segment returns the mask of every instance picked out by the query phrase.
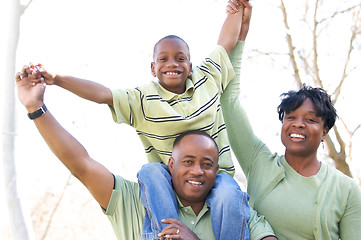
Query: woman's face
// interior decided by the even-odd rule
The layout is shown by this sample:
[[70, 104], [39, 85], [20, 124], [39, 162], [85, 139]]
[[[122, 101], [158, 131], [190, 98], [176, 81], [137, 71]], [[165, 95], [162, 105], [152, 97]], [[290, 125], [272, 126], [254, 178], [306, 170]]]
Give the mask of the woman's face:
[[311, 100], [307, 98], [300, 107], [293, 111], [289, 113], [284, 115], [281, 132], [281, 139], [283, 144], [286, 148], [286, 153], [291, 155], [304, 156], [309, 156], [316, 153], [320, 143], [324, 139], [328, 132], [328, 129], [323, 127], [325, 122], [322, 118], [317, 116], [315, 104]]

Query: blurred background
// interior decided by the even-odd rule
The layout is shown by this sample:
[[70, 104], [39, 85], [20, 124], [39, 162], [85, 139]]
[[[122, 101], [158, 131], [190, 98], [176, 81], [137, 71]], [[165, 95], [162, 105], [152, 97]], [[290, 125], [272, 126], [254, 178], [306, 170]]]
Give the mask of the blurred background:
[[[109, 87], [129, 88], [139, 86], [152, 80], [150, 69], [153, 46], [163, 36], [173, 34], [180, 36], [189, 44], [194, 67], [216, 46], [220, 29], [226, 16], [225, 11], [227, 0], [141, 0], [137, 1], [95, 0], [33, 0], [29, 1], [3, 0], [0, 5], [1, 118], [2, 134], [0, 174], [1, 239], [115, 239], [111, 226], [98, 205], [87, 191], [53, 155], [38, 133], [32, 121], [27, 118], [26, 111], [17, 98], [14, 76], [28, 62], [42, 63], [49, 72], [71, 75], [95, 81]], [[330, 133], [324, 148], [320, 147], [320, 157], [325, 163], [336, 167], [359, 183], [361, 178], [361, 115], [360, 111], [361, 63], [361, 0], [320, 1], [314, 0], [293, 1], [289, 0], [253, 0], [253, 13], [242, 64], [241, 100], [248, 113], [256, 133], [274, 152], [284, 153], [279, 134], [280, 124], [276, 110], [280, 94], [291, 89], [296, 89], [304, 83], [325, 88], [332, 97], [339, 115], [335, 128]], [[93, 158], [100, 162], [113, 172], [136, 181], [136, 172], [146, 161], [141, 142], [131, 127], [114, 123], [107, 106], [89, 102], [55, 86], [47, 86], [45, 101], [48, 108], [68, 131], [83, 144]], [[237, 166], [236, 179], [246, 191], [246, 182], [241, 169]]]

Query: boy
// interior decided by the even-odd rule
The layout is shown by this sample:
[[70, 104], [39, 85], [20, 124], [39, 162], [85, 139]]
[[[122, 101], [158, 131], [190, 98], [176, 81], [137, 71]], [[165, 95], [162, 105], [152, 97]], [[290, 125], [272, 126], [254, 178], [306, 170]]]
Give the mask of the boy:
[[[231, 159], [225, 127], [219, 102], [219, 96], [230, 80], [235, 76], [227, 54], [231, 52], [238, 40], [244, 40], [248, 29], [248, 23], [243, 24], [247, 27], [241, 29], [243, 14], [243, 10], [227, 16], [219, 37], [217, 49], [198, 67], [192, 69], [188, 45], [179, 37], [171, 35], [160, 40], [154, 47], [154, 60], [151, 65], [152, 73], [159, 80], [138, 88], [125, 90], [110, 90], [98, 83], [67, 76], [53, 75], [44, 70], [39, 64], [39, 71], [34, 71], [34, 78], [45, 78], [46, 83], [60, 86], [84, 98], [95, 102], [108, 104], [112, 112], [114, 120], [119, 123], [124, 122], [135, 128], [143, 143], [149, 162], [161, 162], [168, 165], [173, 140], [183, 131], [193, 129], [206, 131], [214, 138], [219, 147], [219, 158], [220, 172], [225, 174], [218, 174], [215, 187], [207, 199], [207, 203], [211, 208], [212, 224], [216, 239], [249, 239], [247, 223], [250, 214], [247, 201], [249, 196], [240, 190], [237, 184], [229, 174], [234, 174], [234, 167]], [[169, 174], [164, 166], [156, 164], [143, 167], [138, 176], [142, 191], [142, 201], [147, 210], [144, 222], [143, 237], [149, 239], [155, 238], [165, 225], [159, 221], [163, 218], [178, 218], [175, 195], [173, 198], [173, 206], [170, 211], [161, 212], [163, 204], [159, 199], [163, 199], [160, 195], [173, 193], [172, 186], [168, 184], [168, 191], [161, 191], [165, 181], [169, 181]], [[203, 184], [195, 177], [188, 182], [194, 185]], [[235, 50], [241, 52], [244, 43], [239, 43]], [[35, 66], [27, 66], [27, 72], [33, 72]], [[250, 6], [247, 1], [241, 1], [249, 10]], [[157, 184], [161, 186], [157, 189], [153, 187]], [[214, 217], [223, 215], [222, 219]]]

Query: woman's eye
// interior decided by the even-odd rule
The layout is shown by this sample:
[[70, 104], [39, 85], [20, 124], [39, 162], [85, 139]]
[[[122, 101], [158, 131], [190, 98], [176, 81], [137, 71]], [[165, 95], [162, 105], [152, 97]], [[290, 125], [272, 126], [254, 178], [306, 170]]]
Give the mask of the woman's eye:
[[308, 119], [308, 121], [313, 122], [317, 122], [313, 119]]

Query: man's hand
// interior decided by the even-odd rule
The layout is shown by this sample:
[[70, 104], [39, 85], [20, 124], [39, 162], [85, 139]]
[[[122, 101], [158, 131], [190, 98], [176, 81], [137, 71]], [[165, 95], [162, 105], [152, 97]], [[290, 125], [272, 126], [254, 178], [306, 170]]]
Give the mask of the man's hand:
[[169, 218], [165, 219], [161, 219], [163, 223], [170, 223], [167, 227], [166, 226], [158, 236], [162, 239], [170, 239], [189, 240], [199, 240], [199, 238], [185, 225], [178, 220], [176, 219]]
[[39, 63], [35, 65], [31, 63], [25, 66], [24, 65], [23, 71], [28, 74], [29, 78], [31, 74], [31, 83], [34, 85], [39, 83], [43, 81], [48, 85], [52, 85], [55, 84], [55, 79], [56, 75], [50, 73], [44, 68], [42, 64]]
[[44, 80], [40, 80], [37, 84], [32, 83], [32, 79], [33, 80], [38, 77], [33, 74], [28, 74], [28, 71], [32, 71], [33, 70], [29, 70], [28, 66], [25, 66], [22, 70], [22, 71], [17, 73], [15, 77], [18, 91], [18, 94], [19, 98], [23, 105], [27, 108], [28, 112], [32, 112], [38, 109], [43, 105], [43, 101], [46, 84], [45, 85]]

